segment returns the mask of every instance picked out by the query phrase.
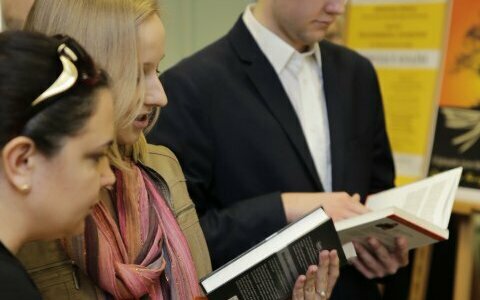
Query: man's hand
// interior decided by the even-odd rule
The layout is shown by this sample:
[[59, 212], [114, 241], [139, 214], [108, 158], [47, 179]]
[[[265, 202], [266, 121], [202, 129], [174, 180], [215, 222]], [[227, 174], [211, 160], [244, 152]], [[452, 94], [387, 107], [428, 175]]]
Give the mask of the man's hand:
[[282, 199], [283, 205], [288, 223], [293, 222], [307, 214], [318, 207], [322, 206], [326, 213], [332, 218], [334, 222], [340, 220], [348, 218], [365, 213], [369, 211], [365, 206], [360, 203], [360, 196], [356, 194], [352, 196], [344, 192], [334, 192], [330, 193], [282, 193]]
[[351, 260], [352, 264], [365, 276], [370, 279], [375, 278], [379, 278], [395, 274], [399, 268], [406, 266], [408, 263], [408, 246], [405, 238], [396, 238], [396, 246], [393, 252], [389, 252], [387, 248], [380, 243], [376, 238], [369, 238], [368, 243], [370, 247], [365, 247], [358, 243], [354, 243], [357, 254], [357, 258]]

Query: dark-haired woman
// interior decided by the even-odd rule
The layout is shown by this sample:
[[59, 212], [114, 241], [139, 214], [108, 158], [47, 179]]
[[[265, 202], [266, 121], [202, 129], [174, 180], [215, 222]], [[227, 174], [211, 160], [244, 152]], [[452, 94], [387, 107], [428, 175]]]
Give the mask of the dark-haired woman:
[[0, 148], [1, 152], [0, 171], [0, 299], [41, 299], [37, 289], [14, 255], [26, 241], [53, 239], [83, 232], [85, 218], [98, 201], [100, 189], [114, 184], [115, 177], [109, 166], [106, 152], [114, 137], [113, 100], [104, 74], [95, 69], [90, 58], [76, 42], [68, 37], [48, 38], [40, 34], [21, 32], [6, 32], [0, 34]]

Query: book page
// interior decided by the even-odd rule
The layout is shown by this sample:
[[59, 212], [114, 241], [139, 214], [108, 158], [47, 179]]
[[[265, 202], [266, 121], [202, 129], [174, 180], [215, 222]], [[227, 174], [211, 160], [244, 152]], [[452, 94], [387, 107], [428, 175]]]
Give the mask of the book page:
[[400, 187], [391, 189], [380, 193], [369, 196], [367, 200], [367, 207], [373, 210], [378, 210], [394, 206], [402, 209], [420, 218], [428, 221], [443, 228], [447, 227], [452, 208], [455, 195], [460, 179], [462, 168], [456, 168], [451, 170], [432, 176], [414, 183]]

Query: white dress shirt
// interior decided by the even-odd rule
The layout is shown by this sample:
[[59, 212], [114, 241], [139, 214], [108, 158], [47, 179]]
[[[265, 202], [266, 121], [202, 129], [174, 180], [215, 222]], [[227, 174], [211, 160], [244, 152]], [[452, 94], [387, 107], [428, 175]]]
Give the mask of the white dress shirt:
[[260, 48], [274, 68], [285, 90], [301, 124], [308, 146], [323, 187], [326, 192], [332, 191], [330, 142], [328, 118], [323, 87], [320, 50], [318, 44], [313, 44], [307, 52], [300, 53], [295, 49], [260, 23], [254, 16], [252, 12], [255, 4], [250, 4], [242, 16], [243, 21]]

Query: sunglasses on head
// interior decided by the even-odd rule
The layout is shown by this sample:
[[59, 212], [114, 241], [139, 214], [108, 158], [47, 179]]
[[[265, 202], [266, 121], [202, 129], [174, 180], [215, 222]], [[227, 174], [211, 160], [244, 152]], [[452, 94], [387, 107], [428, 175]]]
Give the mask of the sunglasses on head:
[[93, 85], [100, 79], [100, 73], [96, 68], [91, 58], [75, 40], [67, 36], [57, 35], [53, 37], [59, 40], [59, 45], [57, 49], [57, 52], [62, 65], [62, 71], [61, 73], [52, 85], [51, 85], [30, 104], [33, 107], [52, 97], [63, 93], [67, 91], [77, 83], [79, 79], [84, 83], [88, 85]]

